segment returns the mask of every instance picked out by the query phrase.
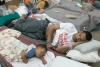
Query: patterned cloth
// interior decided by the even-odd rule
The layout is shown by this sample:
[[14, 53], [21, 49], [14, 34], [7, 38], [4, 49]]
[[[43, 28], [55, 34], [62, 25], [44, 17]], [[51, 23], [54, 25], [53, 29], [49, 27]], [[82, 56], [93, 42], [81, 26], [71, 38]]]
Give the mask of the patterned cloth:
[[58, 45], [59, 46], [61, 44], [68, 46], [67, 44], [70, 44], [70, 46], [73, 41], [73, 36], [76, 32], [77, 34], [77, 31], [75, 27], [72, 23], [60, 23], [60, 29], [56, 30], [54, 38], [52, 44], [54, 46]]
[[72, 46], [71, 42], [68, 41], [67, 33], [63, 33], [59, 35], [59, 45], [67, 46], [69, 49], [72, 49], [73, 46]]
[[17, 39], [17, 36], [18, 38], [21, 34], [21, 33], [15, 30], [9, 29], [5, 29], [7, 30], [2, 30], [4, 31], [0, 32], [0, 54], [4, 56], [6, 60], [10, 62], [13, 61], [20, 61], [20, 53], [24, 50], [28, 49], [28, 46]]

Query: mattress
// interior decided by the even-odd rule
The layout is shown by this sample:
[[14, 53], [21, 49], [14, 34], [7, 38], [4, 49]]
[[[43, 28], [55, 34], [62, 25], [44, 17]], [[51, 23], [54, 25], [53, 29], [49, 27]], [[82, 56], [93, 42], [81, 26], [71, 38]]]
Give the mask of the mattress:
[[86, 64], [81, 63], [70, 59], [60, 56], [57, 56], [49, 67], [68, 67], [66, 66], [71, 67], [92, 67]]
[[[42, 65], [40, 60], [35, 58], [32, 59], [36, 59], [33, 63], [33, 60], [27, 64], [20, 63], [18, 62], [10, 63], [5, 60], [4, 61], [7, 65], [7, 67], [20, 67], [20, 66], [23, 67], [34, 67], [32, 66], [39, 67], [49, 67], [49, 66], [51, 67], [54, 66], [55, 63], [57, 62], [46, 64], [48, 65]], [[22, 41], [24, 43], [28, 45], [32, 44], [32, 43], [36, 45], [37, 45], [41, 42], [40, 41], [28, 38], [27, 36], [23, 35], [19, 36], [18, 39]], [[55, 59], [54, 57], [57, 56], [66, 56], [61, 54], [60, 54], [55, 51], [54, 51], [50, 49], [47, 50], [50, 51], [48, 55], [47, 53], [48, 62], [49, 60], [52, 61]], [[0, 31], [2, 31], [8, 28], [5, 26], [4, 26], [0, 28]], [[72, 62], [74, 62], [83, 66], [85, 66], [85, 64], [82, 64], [78, 62], [74, 61]], [[67, 59], [66, 57], [66, 59], [64, 58], [66, 61], [67, 62], [68, 62]], [[0, 59], [2, 56], [3, 55], [0, 55]], [[70, 63], [67, 63], [68, 64], [70, 65]], [[52, 57], [53, 57], [54, 58], [53, 60]], [[52, 64], [54, 64], [51, 66], [50, 66]], [[88, 67], [87, 64], [86, 67]], [[52, 54], [52, 52], [53, 52], [53, 53]], [[48, 59], [48, 57], [49, 57], [49, 58]], [[70, 59], [69, 58], [69, 60], [70, 60]], [[71, 61], [72, 61], [72, 60], [71, 59]], [[38, 61], [38, 62], [37, 63], [37, 61]], [[34, 62], [35, 62], [35, 63], [34, 64]], [[39, 65], [38, 66], [38, 64], [39, 64]], [[65, 65], [66, 65], [66, 64], [65, 63]], [[14, 66], [12, 66], [12, 65], [13, 65]]]
[[[32, 39], [22, 34], [20, 34], [22, 35], [17, 38], [18, 39], [24, 43], [28, 45], [33, 44], [37, 45], [43, 42], [39, 40]], [[0, 31], [2, 31], [8, 28], [9, 27], [3, 26], [0, 28]]]
[[[84, 30], [85, 23], [87, 23], [89, 22], [89, 16], [88, 15], [84, 13], [76, 12], [64, 9], [65, 8], [59, 7], [55, 7], [53, 8], [52, 8], [48, 10], [45, 11], [46, 14], [51, 17], [60, 21], [65, 22], [63, 23], [69, 22], [73, 23], [76, 27], [78, 31], [80, 31]], [[84, 25], [83, 26], [83, 24], [84, 24]], [[86, 25], [87, 25], [88, 24], [86, 24]]]

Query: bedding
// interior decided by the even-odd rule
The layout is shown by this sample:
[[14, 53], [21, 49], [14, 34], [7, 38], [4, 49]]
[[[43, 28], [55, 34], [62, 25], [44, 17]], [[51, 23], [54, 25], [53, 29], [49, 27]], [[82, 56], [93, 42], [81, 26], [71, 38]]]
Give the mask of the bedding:
[[15, 67], [67, 67], [65, 66], [74, 67], [91, 67], [86, 64], [81, 63], [73, 60], [67, 59], [69, 58], [58, 56], [56, 58], [52, 52], [47, 52], [46, 57], [45, 55], [45, 59], [49, 62], [45, 65], [43, 65], [41, 61], [39, 60], [41, 59], [35, 58], [34, 58], [30, 60], [28, 60], [30, 61], [26, 64], [19, 62], [12, 62], [12, 65]]
[[49, 67], [92, 67], [90, 66], [89, 66], [85, 64], [72, 60], [65, 57], [59, 56], [57, 56]]
[[[45, 11], [46, 14], [51, 17], [60, 21], [65, 22], [70, 22], [74, 24], [76, 26], [77, 30], [81, 31], [84, 30], [84, 26], [90, 25], [89, 24], [89, 18], [87, 14], [76, 12], [64, 9], [65, 8], [59, 7], [53, 7], [53, 8]], [[81, 21], [80, 22], [80, 20], [81, 20]]]
[[7, 61], [6, 60], [0, 53], [0, 63], [1, 67], [14, 67]]
[[[24, 43], [28, 45], [33, 44], [37, 45], [41, 43], [46, 43], [43, 41], [32, 39], [22, 34], [17, 38], [17, 39]], [[1, 26], [3, 27], [0, 27], [0, 32], [6, 29], [7, 29], [9, 28], [5, 26]]]
[[[81, 2], [80, 0], [61, 0], [60, 4], [56, 6], [58, 6], [64, 8], [64, 9], [76, 12], [81, 12], [82, 10], [80, 6], [81, 6]], [[76, 4], [80, 4], [79, 6]]]
[[87, 22], [82, 23], [81, 26], [82, 27], [86, 29], [84, 30], [91, 31], [95, 29], [97, 24], [100, 24], [100, 10], [98, 10], [94, 9], [93, 11], [85, 13], [88, 15], [89, 19], [89, 21]]
[[[35, 44], [33, 47], [33, 44], [29, 46], [26, 44], [25, 44], [16, 38], [15, 39], [15, 34], [14, 36], [10, 36], [11, 34], [6, 35], [7, 32], [11, 33], [9, 30], [13, 31], [16, 35], [16, 33], [14, 31], [16, 30], [10, 29], [4, 29], [6, 30], [2, 30], [0, 36], [1, 37], [2, 37], [0, 41], [0, 47], [1, 45], [0, 50], [0, 54], [2, 54], [7, 61], [11, 63], [14, 63], [12, 65], [14, 64], [17, 63], [17, 65], [12, 67], [14, 67], [18, 66], [19, 67], [19, 66], [23, 67], [19, 64], [22, 63], [22, 65], [27, 65], [23, 63], [22, 62], [22, 61], [20, 57], [21, 52], [27, 50], [28, 50], [35, 46]], [[46, 57], [46, 58], [48, 62], [48, 63], [52, 61], [55, 57], [55, 55], [51, 52], [47, 52]], [[39, 67], [43, 67], [44, 66], [40, 60], [36, 58], [35, 57], [34, 62], [32, 59], [33, 63], [30, 65], [35, 66], [37, 67], [36, 65], [38, 64], [38, 66]], [[31, 64], [27, 64], [29, 65], [25, 67], [27, 67]], [[18, 36], [17, 34], [16, 36]]]
[[98, 50], [87, 53], [85, 53], [85, 54], [77, 50], [71, 50], [65, 55], [68, 57], [69, 57], [74, 60], [82, 62], [91, 63], [95, 63], [100, 61], [100, 57], [98, 55]]
[[98, 10], [94, 9], [93, 11], [85, 13], [87, 14], [89, 18], [89, 22], [87, 24], [86, 21], [83, 25], [82, 23], [83, 28], [84, 26], [86, 30], [91, 31], [95, 29], [98, 23], [99, 25], [100, 23], [100, 10]]
[[[85, 8], [85, 10], [91, 10], [87, 12], [88, 11], [84, 11], [79, 7], [77, 6], [77, 2], [78, 4], [77, 0], [73, 1], [74, 2], [66, 0], [61, 0], [59, 5], [57, 5], [54, 7], [45, 11], [46, 13], [47, 14], [51, 17], [63, 22], [68, 22], [66, 21], [71, 22], [76, 26], [76, 27], [79, 31], [88, 30], [86, 31], [91, 31], [96, 28], [96, 24], [100, 23], [100, 14], [99, 16], [100, 10], [98, 10], [91, 7], [93, 6], [86, 6], [84, 3], [83, 8]], [[73, 13], [78, 13], [79, 15], [78, 16], [74, 14]], [[68, 12], [72, 12], [71, 14]], [[91, 11], [92, 10], [94, 11]]]
[[84, 43], [80, 44], [73, 49], [76, 50], [77, 50], [84, 54], [89, 53], [93, 51], [98, 51], [100, 48], [100, 41], [99, 41], [92, 39], [91, 41]]
[[[32, 66], [36, 66], [36, 67], [49, 67], [51, 65], [51, 63], [48, 63], [47, 65], [44, 66], [43, 64], [41, 64], [41, 61], [38, 59], [37, 58], [33, 58], [33, 59], [36, 59], [34, 61], [32, 60], [33, 61], [28, 63], [28, 64], [24, 64], [20, 62], [12, 62], [10, 64], [13, 65], [13, 67], [32, 67]], [[15, 42], [20, 42], [20, 41], [26, 44], [21, 45], [19, 45], [17, 47], [24, 46], [25, 47], [25, 46], [27, 44], [27, 45], [30, 45], [30, 44], [35, 44], [35, 45], [38, 45], [41, 42], [37, 40], [33, 40], [27, 37], [28, 37], [21, 34], [18, 38], [19, 39], [18, 41]], [[49, 60], [52, 60], [53, 61], [53, 59], [55, 58], [55, 56], [66, 56], [62, 54], [57, 53], [57, 52], [49, 49], [47, 50], [51, 51], [51, 52], [49, 52], [50, 54], [48, 54], [49, 56], [50, 57]], [[7, 27], [2, 27], [0, 28], [0, 31], [3, 31], [8, 28]], [[15, 56], [13, 54], [8, 53], [8, 51], [7, 51], [7, 54], [10, 54], [11, 58]], [[16, 59], [15, 60], [13, 59], [13, 61], [21, 61], [21, 60], [18, 60], [19, 58], [16, 57]], [[19, 49], [20, 49], [20, 51], [18, 53], [20, 53], [21, 52], [21, 49], [23, 50], [27, 49], [27, 46], [26, 46], [26, 48], [23, 49], [22, 48], [20, 49], [20, 48]], [[11, 38], [11, 39], [14, 39], [14, 42], [16, 40], [16, 38]], [[17, 51], [13, 51], [13, 52], [17, 52]], [[12, 48], [15, 48], [10, 46]], [[14, 45], [15, 43], [13, 43]], [[52, 59], [50, 59], [50, 58], [52, 58]], [[10, 61], [12, 61], [12, 59]], [[10, 65], [8, 67], [10, 67]], [[19, 40], [21, 40], [19, 41]], [[54, 52], [52, 53], [52, 52]], [[53, 55], [51, 56], [51, 55]], [[17, 44], [16, 44], [17, 45]], [[8, 46], [9, 47], [9, 46]], [[11, 50], [10, 50], [11, 51]], [[11, 55], [12, 55], [12, 56]], [[18, 56], [18, 55], [17, 55]], [[31, 61], [31, 60], [30, 60]], [[9, 63], [8, 64], [9, 64]]]
[[49, 67], [49, 64], [50, 66], [52, 62], [55, 58], [55, 54], [54, 56], [53, 52], [48, 51], [46, 55], [44, 56], [47, 62], [48, 63], [44, 65], [41, 61], [41, 60], [35, 57], [35, 58], [30, 59], [28, 63], [27, 64], [20, 62], [14, 62], [10, 63], [14, 66], [12, 67]]
[[[19, 38], [20, 32], [12, 29], [6, 29], [0, 32], [0, 54], [2, 54], [7, 61], [10, 62], [15, 61], [19, 61], [20, 56], [21, 52], [28, 49], [28, 46], [17, 39], [18, 36]], [[5, 46], [6, 46], [6, 47], [5, 48]]]
[[90, 15], [91, 25], [92, 23], [93, 25], [94, 23], [95, 27], [92, 27], [92, 25], [91, 26], [92, 29], [96, 27], [97, 26], [95, 25], [100, 24], [100, 10], [96, 10], [96, 9], [88, 13], [89, 17]]

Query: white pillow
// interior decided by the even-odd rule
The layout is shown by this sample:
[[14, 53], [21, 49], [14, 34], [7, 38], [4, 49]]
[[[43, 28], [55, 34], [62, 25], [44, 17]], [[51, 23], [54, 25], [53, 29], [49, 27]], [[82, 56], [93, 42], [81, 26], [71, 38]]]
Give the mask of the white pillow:
[[74, 50], [77, 50], [83, 53], [87, 53], [98, 50], [100, 49], [100, 41], [99, 41], [92, 39], [91, 41], [84, 43], [81, 44], [75, 47]]
[[98, 55], [98, 51], [94, 51], [86, 54], [82, 54], [80, 51], [74, 50], [70, 50], [67, 54], [66, 56], [71, 58], [71, 59], [83, 62], [89, 62], [93, 63], [98, 62], [100, 61], [100, 57]]

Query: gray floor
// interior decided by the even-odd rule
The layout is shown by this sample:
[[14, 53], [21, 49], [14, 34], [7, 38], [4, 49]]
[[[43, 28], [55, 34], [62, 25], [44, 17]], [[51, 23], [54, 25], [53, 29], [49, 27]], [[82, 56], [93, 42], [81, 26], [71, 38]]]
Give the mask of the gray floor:
[[93, 38], [100, 41], [100, 30], [96, 31], [94, 31], [92, 32]]
[[[93, 38], [100, 41], [100, 24], [99, 27], [98, 27], [93, 31], [92, 32]], [[100, 62], [97, 63], [93, 64], [92, 63], [92, 67], [100, 67]], [[100, 52], [100, 51], [99, 50], [99, 52]]]
[[96, 29], [92, 31], [93, 38], [100, 41], [100, 24], [98, 24]]

